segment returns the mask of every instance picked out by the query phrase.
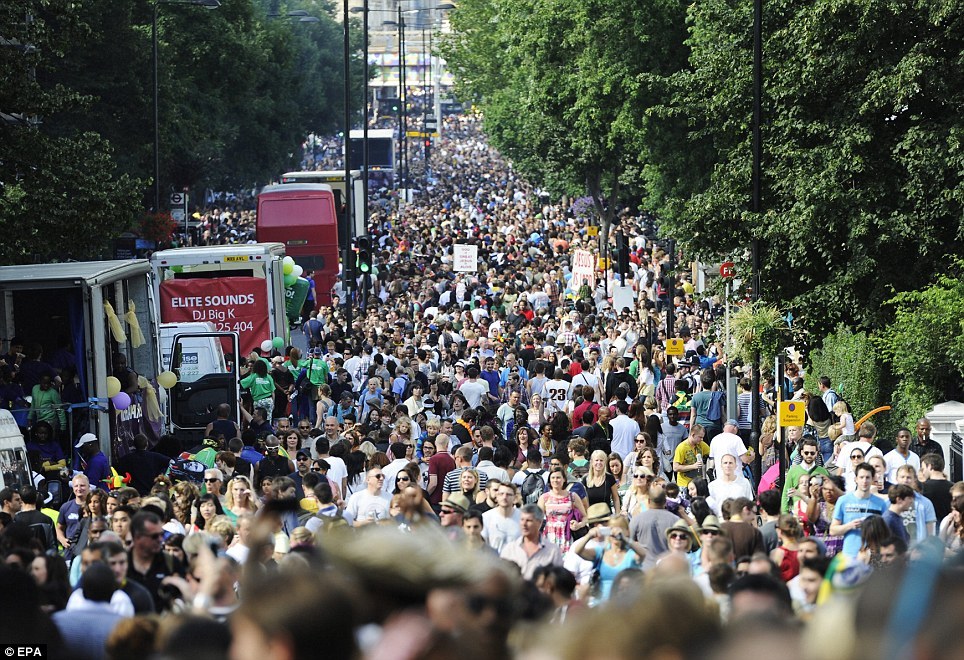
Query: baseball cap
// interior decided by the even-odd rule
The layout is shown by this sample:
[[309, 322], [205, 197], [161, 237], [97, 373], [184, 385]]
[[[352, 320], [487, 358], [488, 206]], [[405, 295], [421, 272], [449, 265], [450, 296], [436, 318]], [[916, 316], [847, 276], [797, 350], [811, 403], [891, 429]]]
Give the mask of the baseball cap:
[[99, 442], [97, 436], [92, 433], [84, 433], [79, 439], [76, 445], [75, 444], [75, 449], [79, 449], [86, 444]]
[[296, 454], [296, 458], [301, 459], [310, 459], [311, 457], [309, 452], [303, 450], [299, 450]]

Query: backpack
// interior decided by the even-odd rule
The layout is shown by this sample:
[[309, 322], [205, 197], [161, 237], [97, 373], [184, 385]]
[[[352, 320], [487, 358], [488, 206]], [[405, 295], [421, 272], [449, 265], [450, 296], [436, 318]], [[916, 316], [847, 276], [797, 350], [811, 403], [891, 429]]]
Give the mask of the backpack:
[[724, 402], [724, 393], [721, 391], [715, 391], [711, 393], [709, 405], [707, 411], [707, 419], [714, 422], [720, 421], [722, 417], [722, 413]]
[[203, 484], [206, 466], [192, 457], [179, 457], [171, 460], [169, 471], [169, 475], [173, 483], [183, 481], [189, 481], [196, 484]]
[[581, 479], [586, 476], [589, 472], [589, 465], [588, 460], [585, 465], [580, 466], [572, 465], [570, 468], [570, 473], [574, 479]]
[[316, 530], [325, 533], [333, 531], [343, 531], [349, 528], [348, 522], [341, 515], [335, 516], [320, 513], [316, 513], [314, 517], [321, 521], [321, 526]]
[[525, 476], [521, 486], [521, 493], [524, 504], [537, 504], [541, 495], [548, 489], [542, 476], [543, 470], [534, 471], [526, 470], [524, 472]]

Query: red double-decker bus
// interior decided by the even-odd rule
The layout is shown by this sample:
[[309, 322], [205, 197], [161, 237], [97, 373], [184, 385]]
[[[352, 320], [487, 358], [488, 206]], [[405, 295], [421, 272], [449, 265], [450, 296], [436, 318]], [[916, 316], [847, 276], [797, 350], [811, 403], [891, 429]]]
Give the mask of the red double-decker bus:
[[272, 185], [264, 187], [258, 197], [257, 210], [257, 241], [262, 242], [276, 242], [284, 244], [286, 255], [290, 256], [308, 273], [315, 279], [316, 304], [326, 305], [331, 303], [331, 290], [339, 270], [339, 246], [338, 223], [334, 193], [330, 185], [312, 183]]

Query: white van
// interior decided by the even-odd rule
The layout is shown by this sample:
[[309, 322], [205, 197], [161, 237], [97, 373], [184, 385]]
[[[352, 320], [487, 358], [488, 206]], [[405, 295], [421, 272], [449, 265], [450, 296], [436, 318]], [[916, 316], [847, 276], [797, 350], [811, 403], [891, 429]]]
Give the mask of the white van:
[[[199, 337], [187, 336], [181, 342], [181, 358], [178, 376], [180, 382], [193, 383], [206, 374], [227, 372], [225, 356], [217, 337]], [[212, 322], [197, 322], [195, 323], [162, 323], [159, 328], [161, 364], [163, 370], [170, 370], [172, 348], [175, 336], [198, 333], [213, 333], [218, 332]]]
[[24, 438], [11, 412], [5, 409], [0, 409], [0, 489], [10, 487], [19, 490], [25, 486], [33, 484]]

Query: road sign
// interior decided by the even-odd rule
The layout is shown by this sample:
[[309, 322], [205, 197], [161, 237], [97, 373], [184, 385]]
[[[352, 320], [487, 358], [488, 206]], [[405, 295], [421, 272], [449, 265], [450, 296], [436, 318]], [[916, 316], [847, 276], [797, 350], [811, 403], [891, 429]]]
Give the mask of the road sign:
[[592, 226], [587, 227], [587, 235], [590, 237], [594, 237], [598, 236], [599, 231], [599, 227], [598, 226], [594, 226], [590, 225]]
[[804, 426], [805, 422], [805, 413], [806, 407], [802, 401], [782, 401], [780, 404], [780, 427]]
[[437, 132], [415, 131], [407, 131], [406, 134], [407, 137], [425, 138], [436, 138], [440, 136]]
[[185, 206], [187, 199], [187, 194], [182, 192], [173, 192], [170, 196], [170, 206], [172, 207]]
[[730, 261], [726, 261], [721, 264], [719, 271], [721, 276], [728, 279], [735, 277], [735, 264]]
[[665, 354], [669, 356], [683, 356], [685, 351], [684, 350], [685, 344], [682, 338], [671, 338], [666, 340]]

